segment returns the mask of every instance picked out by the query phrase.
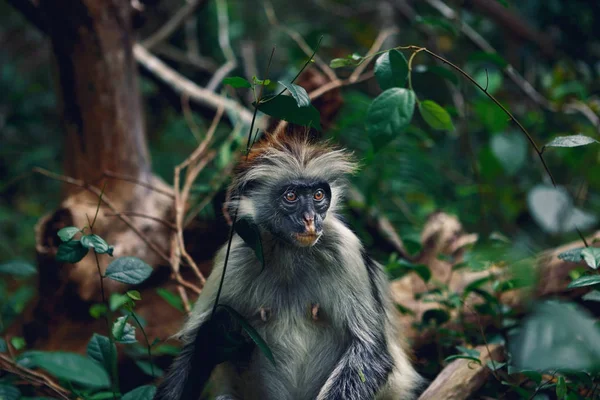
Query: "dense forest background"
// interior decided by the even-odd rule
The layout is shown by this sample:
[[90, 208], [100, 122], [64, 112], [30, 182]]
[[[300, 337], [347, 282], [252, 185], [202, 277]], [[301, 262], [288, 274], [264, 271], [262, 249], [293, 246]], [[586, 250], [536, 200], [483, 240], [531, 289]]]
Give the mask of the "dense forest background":
[[[211, 258], [230, 232], [220, 207], [233, 165], [245, 151], [257, 92], [279, 93], [291, 81], [304, 88], [320, 114], [321, 135], [353, 151], [362, 167], [352, 180], [344, 215], [375, 258], [387, 268], [419, 370], [431, 383], [421, 398], [552, 398], [583, 399], [599, 397], [600, 335], [596, 322], [600, 257], [597, 246], [600, 203], [599, 145], [600, 117], [600, 3], [584, 1], [424, 0], [380, 0], [374, 1], [314, 0], [298, 3], [283, 1], [184, 0], [78, 1], [76, 6], [64, 1], [0, 0], [0, 398], [9, 400], [43, 395], [55, 398], [151, 398], [153, 387], [178, 350], [177, 343], [166, 339], [177, 330], [210, 269]], [[113, 260], [130, 256], [152, 270], [143, 280], [111, 280], [106, 267]], [[70, 225], [89, 230], [76, 235], [99, 234], [79, 258], [59, 254], [73, 238], [57, 234]], [[260, 132], [284, 119], [302, 124], [303, 118], [264, 108], [254, 124]], [[404, 90], [416, 93], [414, 112], [403, 112]], [[113, 342], [118, 343], [118, 369], [111, 362]], [[379, 106], [388, 120], [372, 111]]]

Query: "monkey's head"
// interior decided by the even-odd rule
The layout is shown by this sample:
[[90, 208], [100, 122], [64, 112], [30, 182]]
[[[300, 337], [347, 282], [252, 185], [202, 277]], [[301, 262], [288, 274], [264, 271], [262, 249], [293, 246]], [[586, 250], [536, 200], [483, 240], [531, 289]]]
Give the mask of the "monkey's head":
[[225, 214], [232, 218], [237, 209], [237, 218], [248, 218], [261, 229], [270, 232], [275, 238], [300, 247], [314, 246], [324, 233], [324, 223], [328, 214], [334, 213], [343, 193], [346, 176], [355, 170], [355, 166], [346, 152], [309, 139], [308, 134], [284, 135], [267, 135], [262, 142], [254, 146], [247, 158], [243, 156], [235, 171], [224, 208]]

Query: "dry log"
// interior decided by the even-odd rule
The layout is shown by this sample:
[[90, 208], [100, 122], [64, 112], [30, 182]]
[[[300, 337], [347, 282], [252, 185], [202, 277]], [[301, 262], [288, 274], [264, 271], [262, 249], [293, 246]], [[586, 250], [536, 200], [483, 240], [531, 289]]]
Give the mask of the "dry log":
[[481, 365], [469, 359], [456, 359], [446, 366], [442, 371], [421, 395], [418, 400], [432, 400], [445, 399], [460, 400], [467, 399], [481, 387], [485, 383], [492, 373], [490, 369], [486, 364], [489, 360], [499, 361], [503, 361], [503, 346], [494, 344], [489, 346], [479, 346], [475, 349], [480, 352]]

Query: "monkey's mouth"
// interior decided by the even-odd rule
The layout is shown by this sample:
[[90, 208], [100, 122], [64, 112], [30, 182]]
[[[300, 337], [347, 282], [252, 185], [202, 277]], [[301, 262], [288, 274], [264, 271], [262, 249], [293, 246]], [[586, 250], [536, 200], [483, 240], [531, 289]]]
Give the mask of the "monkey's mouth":
[[317, 242], [321, 235], [321, 233], [311, 232], [307, 233], [296, 233], [294, 236], [297, 242], [302, 246], [311, 246], [315, 244]]

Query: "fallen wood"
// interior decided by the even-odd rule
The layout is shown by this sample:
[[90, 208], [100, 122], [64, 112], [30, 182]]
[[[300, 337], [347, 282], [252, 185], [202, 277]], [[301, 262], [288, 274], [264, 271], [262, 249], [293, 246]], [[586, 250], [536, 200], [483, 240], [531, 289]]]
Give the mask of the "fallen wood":
[[503, 346], [495, 344], [487, 346], [479, 346], [475, 349], [479, 351], [481, 364], [479, 364], [474, 361], [466, 359], [456, 359], [446, 366], [442, 371], [421, 395], [418, 400], [431, 400], [446, 399], [459, 400], [468, 399], [474, 393], [488, 380], [492, 373], [491, 369], [487, 365], [488, 361], [493, 360], [499, 362], [503, 360]]

